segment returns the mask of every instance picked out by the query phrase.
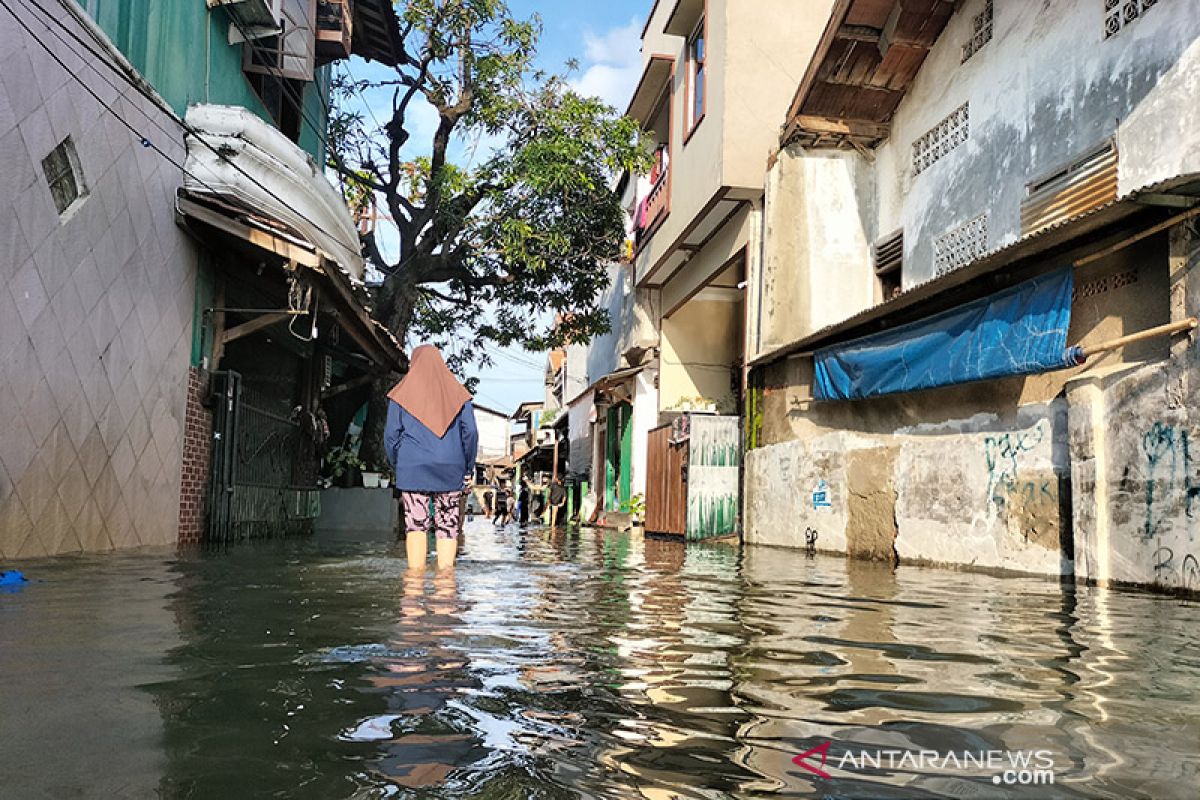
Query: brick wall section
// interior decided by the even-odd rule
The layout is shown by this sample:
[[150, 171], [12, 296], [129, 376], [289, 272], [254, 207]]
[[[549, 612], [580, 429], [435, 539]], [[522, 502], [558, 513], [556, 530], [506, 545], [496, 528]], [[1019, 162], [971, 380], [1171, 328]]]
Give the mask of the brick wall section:
[[183, 544], [197, 543], [203, 540], [205, 528], [206, 500], [212, 441], [212, 412], [203, 406], [202, 402], [208, 390], [208, 374], [197, 367], [189, 367], [179, 515], [178, 543]]

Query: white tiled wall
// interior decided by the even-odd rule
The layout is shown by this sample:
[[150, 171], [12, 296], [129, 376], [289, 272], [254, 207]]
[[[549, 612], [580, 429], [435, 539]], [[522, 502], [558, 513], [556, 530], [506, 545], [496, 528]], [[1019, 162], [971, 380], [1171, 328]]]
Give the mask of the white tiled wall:
[[[181, 164], [184, 153], [180, 130], [168, 117], [102, 67], [95, 72], [44, 27], [33, 29], [68, 65], [75, 79], [10, 19], [0, 25], [0, 287], [0, 561], [57, 553], [175, 542], [197, 248], [173, 222], [173, 197], [182, 177], [177, 168], [142, 143], [79, 84], [83, 81], [132, 125]], [[89, 194], [60, 220], [41, 170], [41, 160], [68, 134], [74, 140]]]

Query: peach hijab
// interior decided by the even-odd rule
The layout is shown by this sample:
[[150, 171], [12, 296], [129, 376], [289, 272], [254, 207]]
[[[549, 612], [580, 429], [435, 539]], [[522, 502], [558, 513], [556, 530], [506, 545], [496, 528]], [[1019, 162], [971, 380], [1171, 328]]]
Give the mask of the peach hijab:
[[407, 375], [388, 392], [388, 398], [398, 404], [440, 438], [444, 435], [462, 408], [473, 397], [451, 373], [437, 348], [431, 345], [422, 345], [413, 350]]

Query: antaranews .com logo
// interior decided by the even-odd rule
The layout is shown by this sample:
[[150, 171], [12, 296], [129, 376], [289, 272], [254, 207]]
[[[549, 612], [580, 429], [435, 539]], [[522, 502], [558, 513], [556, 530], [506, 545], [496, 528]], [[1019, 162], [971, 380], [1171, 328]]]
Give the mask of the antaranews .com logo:
[[951, 751], [884, 749], [847, 750], [838, 757], [836, 765], [829, 765], [829, 751], [832, 741], [826, 741], [794, 757], [793, 763], [823, 779], [833, 777], [827, 769], [848, 770], [874, 769], [879, 770], [902, 770], [931, 773], [936, 772], [953, 773], [990, 774], [993, 784], [1013, 786], [1038, 785], [1052, 785], [1055, 778], [1053, 753], [1046, 750], [1005, 750]]

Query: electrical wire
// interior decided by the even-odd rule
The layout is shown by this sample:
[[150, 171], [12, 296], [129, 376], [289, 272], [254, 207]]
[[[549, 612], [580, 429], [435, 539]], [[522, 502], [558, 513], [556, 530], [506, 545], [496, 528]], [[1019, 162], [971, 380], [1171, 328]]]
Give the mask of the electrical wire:
[[[309, 218], [285, 200], [235, 162], [225, 153], [205, 139], [199, 130], [180, 118], [156, 96], [127, 75], [124, 69], [112, 63], [105, 55], [98, 52], [84, 42], [60, 20], [53, 16], [36, 0], [22, 0], [38, 9], [46, 19], [61, 28], [87, 51], [111, 70], [125, 83], [160, 109], [171, 120], [185, 132], [284, 207], [304, 219]], [[137, 129], [117, 111], [106, 102], [62, 61], [58, 56], [14, 11], [7, 0], [0, 0], [0, 7], [4, 8], [42, 49], [73, 79], [78, 83], [103, 107], [139, 138], [144, 147], [148, 147], [204, 187], [215, 194], [220, 194], [214, 188], [187, 170]], [[308, 220], [316, 230], [337, 241], [339, 237], [326, 230], [314, 221]], [[64, 43], [65, 47], [86, 63], [81, 54]], [[72, 13], [66, 5], [66, 0], [58, 0], [59, 4]]]

